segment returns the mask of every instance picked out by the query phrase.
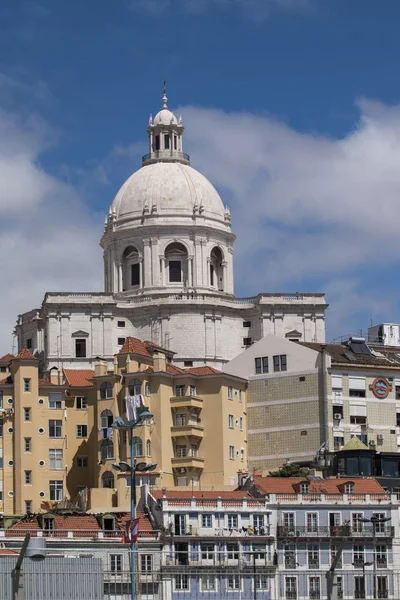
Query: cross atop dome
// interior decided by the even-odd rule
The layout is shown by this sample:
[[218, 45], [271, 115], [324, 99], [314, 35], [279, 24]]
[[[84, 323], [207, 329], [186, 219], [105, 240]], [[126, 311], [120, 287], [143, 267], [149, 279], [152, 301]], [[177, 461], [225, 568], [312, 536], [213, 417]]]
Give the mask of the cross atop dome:
[[149, 153], [142, 157], [142, 162], [143, 166], [157, 162], [179, 162], [185, 164], [190, 165], [190, 156], [182, 152], [182, 136], [184, 129], [181, 116], [177, 119], [174, 113], [168, 109], [167, 104], [168, 100], [166, 92], [166, 78], [164, 78], [164, 90], [162, 100], [162, 108], [153, 119], [151, 114], [150, 117], [147, 132], [149, 135]]

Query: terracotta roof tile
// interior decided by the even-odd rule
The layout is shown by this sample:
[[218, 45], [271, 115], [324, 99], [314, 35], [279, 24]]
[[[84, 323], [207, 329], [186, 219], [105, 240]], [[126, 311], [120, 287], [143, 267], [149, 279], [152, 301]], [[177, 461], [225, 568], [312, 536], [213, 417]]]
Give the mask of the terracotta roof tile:
[[170, 374], [183, 374], [187, 371], [176, 366], [171, 364], [167, 364], [166, 368], [166, 372]]
[[172, 354], [176, 354], [176, 353], [159, 345], [147, 340], [145, 340], [144, 343], [147, 347], [153, 348], [157, 350], [160, 350], [170, 355]]
[[56, 530], [67, 530], [71, 531], [82, 530], [86, 530], [93, 531], [101, 529], [96, 518], [91, 515], [55, 515], [55, 526]]
[[39, 385], [54, 385], [50, 380], [44, 379], [39, 379], [38, 381]]
[[301, 483], [309, 483], [309, 493], [320, 494], [342, 494], [346, 483], [354, 483], [354, 494], [384, 494], [385, 492], [382, 486], [373, 478], [335, 478], [320, 480], [310, 480], [305, 477], [282, 478], [268, 477], [263, 477], [256, 474], [255, 481], [256, 487], [260, 493], [283, 493], [294, 494], [299, 493], [299, 487]]
[[202, 375], [221, 374], [221, 371], [220, 371], [209, 366], [202, 366], [198, 367], [193, 367], [186, 369], [186, 372], [191, 374], [200, 375]]
[[3, 362], [11, 362], [15, 357], [16, 359], [15, 355], [8, 353], [1, 357], [0, 358], [0, 363]]
[[37, 360], [33, 354], [25, 347], [21, 349], [21, 350], [15, 358], [15, 359], [24, 360]]
[[145, 343], [137, 338], [131, 337], [127, 337], [124, 344], [120, 350], [119, 354], [127, 354], [131, 353], [138, 354], [142, 356], [151, 357], [150, 353], [148, 351]]
[[95, 376], [95, 372], [92, 370], [66, 369], [63, 369], [63, 373], [67, 384], [72, 387], [92, 387], [93, 383], [89, 380]]
[[[198, 499], [215, 499], [219, 498], [224, 499], [237, 499], [250, 498], [251, 496], [249, 492], [245, 491], [229, 491], [225, 490], [221, 491], [217, 490], [213, 491], [196, 491], [192, 492], [191, 490], [166, 490], [165, 495], [167, 499], [180, 499], [185, 500], [193, 498]], [[158, 499], [163, 497], [163, 494], [161, 490], [154, 490], [152, 494], [154, 498]]]
[[400, 369], [400, 351], [393, 349], [389, 350], [382, 347], [375, 348], [376, 354], [354, 354], [346, 344], [329, 344], [323, 345], [319, 343], [303, 342], [295, 342], [306, 347], [321, 352], [322, 346], [325, 346], [327, 353], [332, 357], [332, 365], [339, 363], [349, 365], [353, 364], [357, 365], [384, 366]]
[[[142, 512], [137, 512], [136, 516], [139, 520], [139, 537], [150, 537], [158, 535], [154, 530], [149, 517]], [[120, 515], [117, 522], [120, 530], [123, 531], [130, 519], [130, 513], [125, 513]]]

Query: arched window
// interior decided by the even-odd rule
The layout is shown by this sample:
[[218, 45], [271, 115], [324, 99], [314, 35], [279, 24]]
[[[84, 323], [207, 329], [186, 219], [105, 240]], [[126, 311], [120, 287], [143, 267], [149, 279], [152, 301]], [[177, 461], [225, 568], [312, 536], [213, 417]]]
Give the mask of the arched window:
[[141, 389], [142, 383], [139, 379], [134, 379], [130, 381], [129, 386], [129, 393], [131, 396], [140, 395], [141, 393]]
[[223, 256], [221, 251], [219, 247], [214, 247], [211, 252], [210, 257], [210, 286], [220, 291], [224, 291], [223, 270], [223, 266], [222, 264], [223, 260]]
[[134, 436], [133, 439], [133, 451], [134, 457], [139, 457], [143, 456], [143, 443], [140, 437]]
[[180, 242], [173, 242], [166, 247], [165, 254], [165, 260], [167, 272], [167, 279], [168, 283], [183, 283], [186, 287], [188, 276], [188, 257], [186, 248]]
[[104, 460], [109, 460], [114, 458], [114, 445], [112, 441], [110, 440], [103, 440], [101, 443], [101, 459]]
[[101, 384], [100, 389], [100, 397], [101, 399], [105, 399], [112, 398], [113, 394], [113, 387], [111, 383], [109, 382], [105, 382]]
[[152, 441], [148, 440], [146, 442], [146, 455], [147, 457], [151, 457], [151, 442]]
[[141, 282], [140, 266], [139, 253], [136, 247], [132, 246], [128, 246], [125, 250], [123, 254], [123, 264], [122, 268], [123, 272], [123, 289], [124, 291], [132, 288], [136, 288], [140, 286]]
[[106, 429], [111, 428], [112, 424], [113, 424], [114, 420], [112, 411], [108, 410], [104, 410], [101, 414], [101, 427], [102, 429]]
[[102, 487], [105, 488], [114, 488], [114, 475], [111, 471], [107, 471], [103, 473], [102, 478]]

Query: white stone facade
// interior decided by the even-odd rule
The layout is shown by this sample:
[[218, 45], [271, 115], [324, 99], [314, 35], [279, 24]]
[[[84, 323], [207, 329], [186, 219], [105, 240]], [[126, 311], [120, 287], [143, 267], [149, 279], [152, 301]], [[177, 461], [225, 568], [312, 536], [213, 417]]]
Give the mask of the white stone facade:
[[16, 329], [19, 349], [26, 345], [42, 356], [46, 369], [55, 366], [90, 368], [97, 356], [106, 357], [111, 363], [127, 335], [150, 340], [176, 352], [175, 362], [181, 366], [209, 365], [219, 367], [240, 353], [244, 348], [268, 334], [322, 343], [325, 339], [325, 311], [327, 307], [323, 294], [261, 294], [252, 298], [235, 298], [233, 275], [233, 246], [236, 236], [232, 233], [230, 212], [210, 182], [190, 166], [190, 157], [182, 152], [183, 122], [167, 109], [167, 100], [164, 94], [162, 110], [149, 123], [149, 153], [143, 157], [143, 166], [129, 178], [115, 197], [106, 220], [101, 245], [104, 250], [104, 293], [71, 293], [61, 294], [47, 293], [41, 308], [19, 316]]

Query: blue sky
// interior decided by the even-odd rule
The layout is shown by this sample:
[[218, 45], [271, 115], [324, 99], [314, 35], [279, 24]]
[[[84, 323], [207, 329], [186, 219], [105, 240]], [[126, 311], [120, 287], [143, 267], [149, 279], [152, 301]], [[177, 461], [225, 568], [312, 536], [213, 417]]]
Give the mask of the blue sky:
[[3, 0], [0, 7], [0, 249], [9, 259], [5, 268], [8, 283], [0, 313], [0, 332], [6, 341], [1, 346], [8, 351], [15, 314], [39, 305], [46, 290], [102, 289], [101, 253], [98, 244], [105, 212], [123, 181], [138, 167], [147, 142], [145, 130], [149, 113], [159, 110], [164, 73], [168, 78], [169, 105], [182, 112], [186, 128], [185, 149], [192, 153], [192, 165], [209, 177], [232, 208], [233, 229], [238, 235], [236, 254], [236, 294], [249, 295], [262, 291], [327, 291], [329, 304], [328, 339], [369, 326], [369, 320], [400, 322], [397, 279], [400, 182], [400, 82], [398, 75], [400, 4], [395, 0], [224, 0], [35, 0], [31, 1]]

